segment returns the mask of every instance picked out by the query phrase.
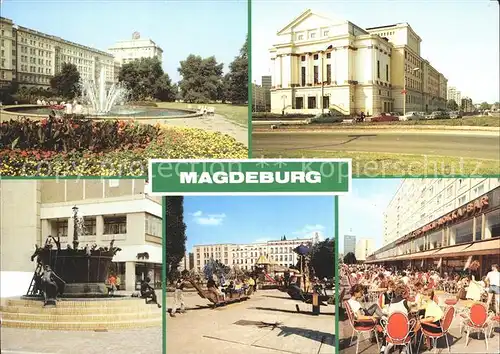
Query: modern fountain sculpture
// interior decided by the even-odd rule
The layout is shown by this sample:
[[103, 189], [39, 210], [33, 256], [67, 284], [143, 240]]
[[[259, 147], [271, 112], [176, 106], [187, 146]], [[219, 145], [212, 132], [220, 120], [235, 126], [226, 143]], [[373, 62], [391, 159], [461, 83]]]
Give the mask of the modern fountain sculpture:
[[106, 77], [104, 68], [101, 67], [99, 79], [96, 84], [96, 82], [89, 80], [82, 80], [80, 84], [82, 90], [82, 94], [88, 106], [88, 114], [100, 115], [104, 115], [110, 112], [113, 107], [114, 106], [125, 101], [127, 94], [127, 90], [120, 84], [112, 84], [108, 91], [106, 88]]
[[[44, 286], [44, 278], [51, 277], [58, 289], [54, 292], [65, 297], [101, 297], [108, 296], [108, 290], [105, 284], [113, 257], [121, 249], [113, 246], [115, 240], [111, 241], [109, 247], [98, 247], [96, 243], [90, 247], [87, 243], [83, 248], [79, 247], [79, 237], [85, 234], [84, 218], [79, 215], [76, 205], [73, 209], [73, 236], [72, 247], [68, 241], [67, 248], [61, 248], [60, 237], [48, 236], [45, 245], [41, 247], [36, 246], [36, 249], [30, 260], [37, 260], [37, 268], [27, 293], [28, 297], [42, 293], [47, 298], [48, 292]], [[47, 268], [51, 271], [51, 275], [47, 275]]]

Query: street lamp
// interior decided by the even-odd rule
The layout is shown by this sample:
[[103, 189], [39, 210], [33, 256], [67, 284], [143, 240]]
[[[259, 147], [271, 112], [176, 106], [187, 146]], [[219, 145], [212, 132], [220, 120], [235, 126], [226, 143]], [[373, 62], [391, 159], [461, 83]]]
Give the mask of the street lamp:
[[[406, 87], [406, 71], [405, 69], [403, 80], [403, 92], [402, 92], [404, 96], [403, 105], [403, 116], [405, 116], [406, 112], [406, 93], [407, 95]], [[412, 72], [415, 72], [421, 69], [417, 67], [416, 67], [412, 69]]]
[[286, 95], [282, 95], [282, 104], [283, 106], [282, 113], [283, 117], [285, 113], [285, 108], [286, 108], [285, 104], [287, 96]]
[[324, 55], [326, 51], [327, 50], [331, 48], [332, 47], [331, 45], [327, 47], [326, 50], [321, 52], [321, 97], [320, 101], [321, 109], [321, 113], [323, 116], [324, 112]]

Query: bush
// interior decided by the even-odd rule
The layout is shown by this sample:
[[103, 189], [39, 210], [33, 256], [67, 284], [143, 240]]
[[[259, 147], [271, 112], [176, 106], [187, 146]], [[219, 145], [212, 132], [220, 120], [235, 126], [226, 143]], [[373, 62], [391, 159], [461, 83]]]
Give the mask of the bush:
[[86, 150], [97, 152], [119, 149], [144, 148], [159, 135], [159, 127], [150, 125], [137, 123], [133, 121], [128, 122], [115, 120], [96, 121], [79, 116], [68, 116], [58, 117], [51, 115], [43, 120], [31, 120], [27, 118], [3, 122], [0, 127], [0, 149], [8, 148], [26, 150], [37, 150], [44, 151], [67, 152], [71, 150], [80, 151]]
[[3, 148], [0, 152], [0, 176], [147, 176], [148, 160], [154, 158], [187, 159], [243, 159], [248, 157], [248, 151], [246, 147], [231, 137], [220, 133], [208, 132], [203, 130], [190, 128], [161, 128], [157, 138], [145, 147], [126, 147], [106, 152], [99, 152], [87, 150], [74, 150], [59, 152], [36, 149]]
[[315, 124], [330, 123], [339, 123], [343, 122], [344, 118], [345, 117], [339, 116], [324, 115], [322, 116], [314, 117], [309, 119], [309, 123]]

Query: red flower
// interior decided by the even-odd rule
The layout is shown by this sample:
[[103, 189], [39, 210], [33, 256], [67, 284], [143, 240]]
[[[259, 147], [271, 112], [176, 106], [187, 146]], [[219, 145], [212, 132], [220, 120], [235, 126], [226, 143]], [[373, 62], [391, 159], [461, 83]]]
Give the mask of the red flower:
[[24, 150], [22, 151], [21, 152], [21, 156], [25, 157], [28, 156], [28, 152]]

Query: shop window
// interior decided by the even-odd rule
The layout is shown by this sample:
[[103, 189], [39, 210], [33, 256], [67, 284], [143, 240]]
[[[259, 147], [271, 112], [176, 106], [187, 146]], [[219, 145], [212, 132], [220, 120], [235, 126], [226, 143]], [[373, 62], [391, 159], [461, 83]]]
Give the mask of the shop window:
[[460, 224], [452, 227], [452, 232], [455, 236], [455, 244], [467, 243], [473, 241], [473, 223], [472, 219]]
[[485, 236], [485, 238], [493, 238], [500, 237], [500, 209], [499, 209], [486, 214]]

